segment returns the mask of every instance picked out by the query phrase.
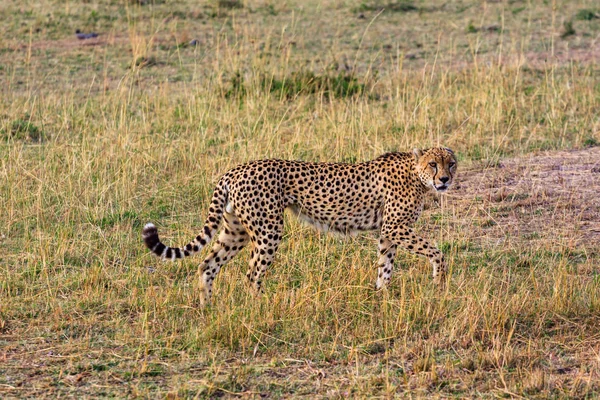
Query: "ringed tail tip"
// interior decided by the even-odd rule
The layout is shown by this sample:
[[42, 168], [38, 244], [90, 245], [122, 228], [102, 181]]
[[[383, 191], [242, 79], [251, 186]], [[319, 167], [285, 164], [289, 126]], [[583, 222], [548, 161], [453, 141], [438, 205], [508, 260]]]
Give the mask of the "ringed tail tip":
[[151, 223], [149, 223], [144, 226], [142, 233], [142, 237], [146, 245], [150, 250], [154, 250], [155, 246], [160, 243], [158, 234], [156, 226]]

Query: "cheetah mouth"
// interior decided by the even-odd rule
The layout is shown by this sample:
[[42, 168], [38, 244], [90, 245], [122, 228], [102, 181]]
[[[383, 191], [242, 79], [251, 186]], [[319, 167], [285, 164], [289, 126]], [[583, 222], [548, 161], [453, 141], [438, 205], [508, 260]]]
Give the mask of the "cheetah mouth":
[[445, 192], [448, 188], [450, 186], [443, 184], [445, 185], [436, 186], [435, 189], [439, 192]]

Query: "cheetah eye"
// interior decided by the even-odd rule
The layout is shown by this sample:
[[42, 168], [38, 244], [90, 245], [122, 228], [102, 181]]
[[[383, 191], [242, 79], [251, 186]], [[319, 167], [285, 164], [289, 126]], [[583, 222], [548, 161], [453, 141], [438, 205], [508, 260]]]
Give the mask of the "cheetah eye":
[[454, 162], [450, 162], [449, 164], [449, 168], [451, 168], [455, 166], [457, 164]]
[[437, 165], [436, 162], [430, 162], [429, 165], [430, 166], [434, 168], [436, 168]]

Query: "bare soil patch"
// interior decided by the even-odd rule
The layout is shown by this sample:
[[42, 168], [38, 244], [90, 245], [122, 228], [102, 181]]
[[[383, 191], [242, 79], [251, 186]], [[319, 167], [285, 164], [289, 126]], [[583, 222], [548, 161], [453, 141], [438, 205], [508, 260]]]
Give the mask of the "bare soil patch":
[[600, 146], [580, 150], [537, 153], [518, 158], [504, 159], [492, 163], [486, 162], [463, 169], [454, 191], [450, 194], [455, 214], [454, 222], [469, 230], [471, 238], [479, 238], [483, 242], [499, 244], [513, 240], [526, 240], [567, 244], [574, 247], [592, 247], [600, 241], [600, 200], [598, 196], [600, 173]]

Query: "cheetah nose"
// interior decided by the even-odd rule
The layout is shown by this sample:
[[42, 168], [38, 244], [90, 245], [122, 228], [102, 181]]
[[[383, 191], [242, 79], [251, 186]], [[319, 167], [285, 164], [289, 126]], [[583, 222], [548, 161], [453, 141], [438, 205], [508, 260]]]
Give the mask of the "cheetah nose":
[[440, 181], [445, 184], [446, 183], [449, 181], [449, 177], [442, 177], [441, 176]]

